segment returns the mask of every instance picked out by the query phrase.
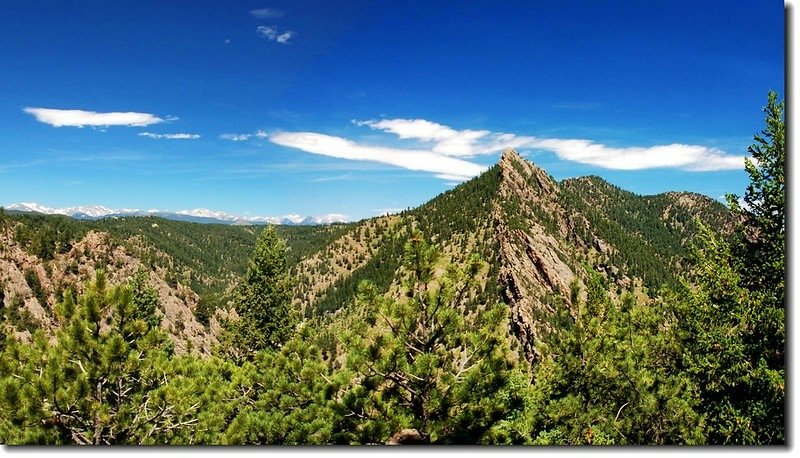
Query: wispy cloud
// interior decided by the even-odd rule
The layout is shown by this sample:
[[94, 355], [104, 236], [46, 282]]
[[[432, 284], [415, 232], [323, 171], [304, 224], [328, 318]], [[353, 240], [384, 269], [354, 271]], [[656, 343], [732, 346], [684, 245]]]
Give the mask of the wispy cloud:
[[26, 107], [23, 111], [34, 116], [40, 122], [57, 127], [67, 126], [76, 127], [81, 127], [89, 126], [96, 127], [119, 126], [129, 126], [142, 127], [158, 123], [164, 122], [164, 120], [150, 113], [128, 112], [109, 112], [103, 113], [91, 111], [68, 109], [61, 109]]
[[104, 154], [72, 155], [63, 155], [56, 159], [57, 162], [79, 162], [102, 163], [129, 162], [143, 161], [155, 158], [152, 156], [140, 153], [106, 153]]
[[342, 181], [346, 181], [353, 180], [352, 174], [346, 173], [348, 174], [343, 174], [334, 176], [322, 177], [315, 178], [310, 180], [312, 182], [321, 182]]
[[249, 12], [254, 17], [260, 19], [265, 19], [282, 17], [285, 14], [280, 10], [269, 8], [260, 8], [258, 9], [254, 9]]
[[10, 170], [20, 169], [39, 166], [49, 164], [49, 162], [41, 159], [19, 163], [9, 163], [5, 161], [0, 162], [0, 173], [4, 173]]
[[294, 37], [297, 34], [293, 31], [285, 30], [287, 31], [281, 31], [275, 26], [257, 26], [257, 33], [261, 36], [271, 41], [274, 41], [281, 44], [289, 44], [290, 39]]
[[481, 173], [486, 167], [470, 162], [447, 156], [428, 150], [405, 149], [359, 144], [345, 138], [310, 132], [281, 132], [269, 136], [270, 141], [279, 145], [301, 150], [309, 153], [351, 160], [377, 162], [416, 171], [428, 172], [440, 175], [446, 175], [450, 179], [466, 180]]
[[233, 141], [246, 141], [254, 137], [261, 139], [265, 139], [269, 137], [269, 134], [263, 130], [259, 129], [253, 133], [239, 134], [235, 133], [231, 133], [221, 134], [220, 137], [221, 139]]
[[741, 169], [744, 163], [742, 156], [730, 155], [717, 148], [677, 143], [644, 147], [613, 147], [585, 139], [547, 138], [469, 129], [459, 130], [424, 119], [384, 119], [380, 120], [352, 121], [356, 125], [394, 134], [397, 138], [416, 141], [417, 147], [402, 148], [363, 144], [349, 139], [312, 132], [280, 132], [269, 136], [270, 142], [309, 153], [357, 161], [365, 161], [386, 164], [411, 170], [433, 173], [435, 177], [452, 184], [463, 181], [481, 173], [486, 168], [465, 158], [498, 153], [508, 147], [551, 152], [563, 160], [618, 170], [638, 170], [658, 168], [670, 168], [696, 172]]
[[245, 141], [251, 138], [252, 134], [237, 134], [227, 133], [225, 134], [221, 134], [220, 137], [221, 139], [233, 141]]
[[719, 149], [704, 146], [677, 143], [644, 147], [611, 147], [591, 140], [550, 138], [491, 132], [486, 130], [457, 130], [447, 126], [421, 119], [382, 119], [384, 120], [352, 121], [357, 125], [392, 133], [402, 139], [413, 139], [430, 145], [430, 151], [446, 156], [469, 157], [485, 154], [494, 154], [506, 148], [528, 148], [552, 152], [562, 159], [609, 169], [626, 170], [636, 170], [656, 168], [674, 168], [690, 171], [706, 171], [740, 169], [744, 166], [743, 156], [730, 155]]
[[433, 122], [421, 119], [385, 119], [381, 120], [354, 121], [356, 125], [367, 126], [373, 129], [380, 130], [392, 133], [403, 139], [413, 139], [433, 143], [432, 151], [447, 156], [473, 156], [479, 152], [477, 142], [492, 133], [485, 130], [458, 130]]
[[657, 168], [674, 168], [689, 171], [709, 171], [743, 169], [744, 165], [744, 157], [727, 154], [721, 150], [700, 145], [672, 144], [647, 147], [629, 147], [623, 148], [611, 147], [583, 139], [532, 139], [527, 146], [552, 152], [562, 159], [596, 166], [609, 169], [626, 170], [637, 170]]
[[156, 139], [199, 139], [201, 136], [198, 134], [178, 133], [172, 134], [158, 134], [147, 132], [142, 132], [137, 135], [144, 137]]
[[528, 145], [533, 137], [521, 137], [513, 134], [497, 133], [486, 130], [457, 130], [444, 125], [422, 119], [385, 119], [381, 120], [353, 121], [354, 124], [395, 134], [402, 139], [410, 139], [419, 141], [429, 145], [431, 151], [445, 156], [462, 157], [472, 157], [478, 155], [492, 154], [501, 151], [506, 148], [520, 148]]

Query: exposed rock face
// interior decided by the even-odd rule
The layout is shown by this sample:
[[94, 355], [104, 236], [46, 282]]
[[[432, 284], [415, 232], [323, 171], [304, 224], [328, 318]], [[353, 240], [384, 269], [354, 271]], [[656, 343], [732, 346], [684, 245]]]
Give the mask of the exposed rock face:
[[[57, 325], [53, 311], [56, 301], [56, 291], [63, 291], [70, 285], [80, 294], [88, 280], [94, 278], [97, 268], [103, 267], [110, 285], [126, 283], [143, 264], [122, 247], [113, 243], [105, 233], [92, 231], [72, 246], [69, 252], [56, 254], [55, 259], [45, 262], [35, 256], [29, 254], [14, 240], [13, 230], [0, 231], [0, 284], [5, 294], [5, 307], [21, 307], [14, 312], [30, 314], [39, 326], [51, 334]], [[183, 352], [190, 350], [205, 353], [209, 352], [215, 339], [196, 319], [193, 312], [200, 298], [190, 289], [182, 284], [173, 289], [163, 278], [165, 272], [151, 272], [149, 284], [159, 295], [159, 308], [156, 313], [162, 317], [162, 325], [175, 343], [176, 351]], [[26, 279], [26, 272], [32, 272], [38, 277], [42, 292], [38, 298]], [[26, 338], [27, 331], [17, 333], [22, 339]]]
[[[510, 307], [512, 330], [521, 343], [528, 359], [533, 360], [536, 354], [535, 341], [546, 321], [540, 318], [555, 314], [555, 309], [541, 299], [549, 295], [560, 295], [566, 304], [570, 304], [569, 289], [577, 274], [563, 259], [565, 247], [542, 224], [534, 207], [547, 213], [558, 226], [557, 231], [566, 233], [570, 230], [565, 212], [558, 204], [558, 185], [543, 171], [523, 159], [511, 149], [505, 151], [500, 161], [501, 178], [499, 196], [495, 203], [494, 214], [500, 248], [500, 276], [501, 294]], [[513, 199], [517, 204], [510, 208], [507, 203]]]

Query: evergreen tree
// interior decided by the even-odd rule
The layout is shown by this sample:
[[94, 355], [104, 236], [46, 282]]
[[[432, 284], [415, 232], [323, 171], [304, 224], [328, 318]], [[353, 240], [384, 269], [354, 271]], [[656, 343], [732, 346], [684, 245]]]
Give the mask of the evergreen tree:
[[170, 398], [167, 386], [176, 369], [171, 360], [172, 348], [164, 333], [137, 316], [133, 289], [128, 285], [108, 287], [103, 272], [99, 271], [95, 279], [79, 297], [69, 289], [57, 307], [61, 326], [52, 341], [40, 331], [36, 333], [32, 345], [12, 340], [0, 357], [0, 442], [10, 444], [121, 444], [158, 443], [160, 434], [194, 425], [197, 406], [181, 404], [180, 399]]
[[735, 239], [730, 243], [702, 225], [694, 256], [694, 268], [690, 278], [691, 284], [681, 296], [673, 299], [682, 310], [681, 326], [686, 349], [683, 363], [700, 388], [701, 407], [706, 416], [706, 435], [709, 442], [717, 444], [781, 444], [785, 442], [785, 224], [785, 127], [783, 119], [783, 103], [777, 103], [777, 94], [770, 91], [765, 109], [767, 126], [749, 150], [755, 161], [746, 160], [746, 168], [751, 180], [744, 198], [745, 205], [739, 205], [734, 195], [729, 197], [731, 208], [740, 218]]
[[226, 334], [223, 338], [223, 345], [226, 353], [237, 360], [252, 359], [259, 350], [279, 347], [291, 336], [295, 329], [299, 314], [291, 306], [292, 290], [292, 281], [287, 271], [286, 258], [286, 244], [277, 234], [273, 226], [267, 226], [258, 237], [252, 257], [249, 261], [246, 274], [238, 289], [235, 307], [241, 319], [229, 324]]
[[158, 307], [158, 293], [152, 288], [148, 286], [150, 275], [149, 271], [142, 265], [127, 283], [132, 290], [132, 318], [136, 320], [141, 320], [146, 322], [150, 328], [157, 328], [161, 323], [161, 319], [156, 312]]
[[745, 267], [742, 271], [743, 279], [748, 287], [761, 289], [774, 292], [774, 296], [767, 299], [775, 306], [782, 307], [784, 302], [786, 190], [785, 173], [786, 154], [785, 147], [785, 122], [783, 117], [784, 101], [777, 102], [777, 92], [769, 91], [768, 102], [764, 109], [766, 126], [761, 133], [754, 136], [755, 143], [749, 147], [748, 151], [753, 159], [745, 158], [745, 168], [750, 178], [743, 200], [744, 205], [740, 204], [736, 195], [728, 195], [728, 203], [734, 213], [740, 217], [741, 223], [737, 229], [740, 238], [734, 246], [734, 254], [741, 258]]
[[244, 368], [249, 383], [243, 390], [248, 393], [237, 406], [238, 412], [224, 431], [222, 442], [227, 444], [316, 445], [334, 442], [336, 436], [342, 434], [339, 429], [341, 421], [336, 407], [337, 393], [342, 384], [342, 373], [335, 374], [322, 359], [319, 349], [311, 343], [317, 330], [303, 326], [296, 336], [288, 341], [280, 350], [265, 350], [258, 353], [252, 363], [245, 363]]
[[[473, 257], [465, 269], [439, 265], [439, 251], [425, 243], [418, 231], [405, 246], [406, 299], [398, 301], [381, 296], [371, 284], [365, 282], [360, 288], [359, 303], [362, 320], [343, 339], [347, 351], [346, 366], [353, 378], [351, 387], [343, 396], [340, 405], [345, 422], [341, 441], [355, 443], [385, 443], [393, 433], [416, 428], [421, 440], [432, 443], [482, 443], [493, 440], [493, 427], [522, 404], [511, 384], [514, 359], [508, 340], [506, 310], [503, 305], [488, 305], [468, 316], [465, 303], [478, 271], [484, 267], [479, 259]], [[446, 274], [437, 274], [443, 266]]]
[[550, 330], [539, 345], [543, 356], [534, 369], [532, 391], [526, 399], [527, 419], [523, 418], [531, 433], [534, 444], [549, 445], [583, 444], [608, 445], [697, 444], [703, 441], [700, 428], [701, 416], [694, 410], [696, 390], [690, 379], [674, 366], [680, 355], [680, 348], [674, 332], [674, 314], [659, 303], [637, 302], [633, 295], [626, 293], [619, 303], [611, 302], [599, 275], [591, 272], [585, 300], [575, 282], [571, 291], [574, 313], [561, 304]]

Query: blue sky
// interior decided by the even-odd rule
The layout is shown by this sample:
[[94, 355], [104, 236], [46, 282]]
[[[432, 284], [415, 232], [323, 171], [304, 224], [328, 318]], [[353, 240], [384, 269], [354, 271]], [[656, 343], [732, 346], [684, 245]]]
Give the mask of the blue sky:
[[764, 126], [762, 110], [769, 88], [784, 93], [784, 11], [782, 2], [654, 1], [395, 2], [255, 1], [227, 2], [194, 0], [182, 2], [37, 1], [4, 3], [0, 26], [0, 204], [35, 201], [53, 207], [100, 204], [108, 207], [175, 210], [202, 207], [241, 215], [344, 214], [356, 219], [420, 204], [496, 162], [504, 146], [513, 146], [557, 179], [593, 174], [642, 195], [682, 189], [718, 197], [729, 191], [742, 194], [748, 179], [740, 164], [753, 135]]

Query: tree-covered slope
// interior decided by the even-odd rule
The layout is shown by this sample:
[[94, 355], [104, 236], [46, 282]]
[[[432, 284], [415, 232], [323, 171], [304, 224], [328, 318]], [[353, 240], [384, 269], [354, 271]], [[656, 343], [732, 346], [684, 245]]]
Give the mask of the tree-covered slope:
[[[372, 218], [355, 223], [320, 226], [277, 226], [277, 234], [288, 242], [287, 262], [294, 282], [293, 303], [306, 317], [338, 311], [352, 303], [361, 280], [370, 279], [381, 294], [398, 295], [401, 291], [400, 267], [403, 247], [414, 230], [442, 249], [442, 262], [463, 266], [474, 253], [488, 263], [473, 291], [470, 307], [500, 299], [510, 305], [513, 331], [522, 342], [530, 344], [555, 311], [551, 303], [557, 298], [569, 302], [569, 286], [574, 280], [584, 284], [586, 267], [608, 278], [611, 295], [631, 287], [653, 294], [663, 285], [676, 285], [688, 244], [696, 232], [694, 218], [723, 229], [731, 221], [726, 207], [706, 197], [687, 193], [667, 193], [654, 196], [640, 196], [618, 188], [595, 176], [557, 181], [510, 149], [494, 167], [477, 177], [459, 185], [415, 209], [395, 215]], [[201, 296], [194, 314], [207, 326], [216, 309], [230, 306], [233, 289], [241, 278], [261, 227], [189, 223], [153, 217], [110, 218], [96, 221], [79, 221], [64, 217], [29, 214], [7, 215], [17, 242], [44, 263], [65, 252], [90, 231], [102, 232], [148, 268], [159, 271], [170, 286], [183, 285]], [[529, 357], [536, 351], [528, 347]]]

